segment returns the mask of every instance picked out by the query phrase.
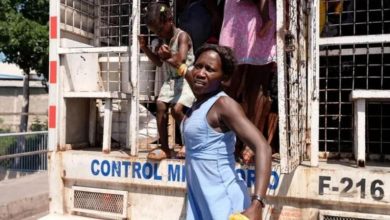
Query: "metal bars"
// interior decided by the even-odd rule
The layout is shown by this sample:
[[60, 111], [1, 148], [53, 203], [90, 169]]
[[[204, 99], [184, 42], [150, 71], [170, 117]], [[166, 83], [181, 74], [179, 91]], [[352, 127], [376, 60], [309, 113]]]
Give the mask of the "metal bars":
[[122, 0], [100, 0], [98, 17], [99, 19], [99, 31], [100, 35], [99, 38], [100, 42], [100, 46], [128, 46], [131, 44], [132, 10], [132, 1]]
[[366, 35], [385, 34], [390, 34], [390, 2], [387, 0], [372, 0], [368, 1], [350, 0], [321, 0], [325, 6], [326, 18], [325, 24], [321, 36], [325, 37], [346, 36]]
[[42, 131], [38, 132], [12, 133], [0, 134], [0, 167], [6, 169], [11, 169], [28, 171], [43, 170], [47, 170], [47, 131]]
[[[279, 86], [278, 90], [279, 110], [280, 119], [279, 123], [280, 127], [280, 145], [281, 167], [282, 172], [288, 173], [294, 170], [300, 163], [306, 150], [307, 126], [306, 120], [307, 116], [306, 107], [307, 109], [307, 92], [306, 88], [307, 84], [307, 43], [308, 35], [307, 28], [308, 18], [306, 6], [307, 2], [303, 0], [296, 0], [287, 2], [277, 1], [277, 19], [278, 23], [277, 30], [283, 30], [283, 33], [277, 33], [278, 41], [278, 82]], [[285, 39], [280, 39], [281, 35]]]
[[390, 155], [390, 102], [369, 102], [367, 106], [367, 110], [368, 116], [367, 114], [366, 131], [367, 136], [366, 143], [366, 150], [369, 154], [369, 158], [383, 161], [384, 160], [388, 160]]
[[[361, 44], [330, 46], [321, 47], [320, 67], [320, 120], [319, 137], [320, 151], [335, 153], [336, 156], [351, 156], [353, 145], [353, 104], [349, 97], [352, 90], [358, 89], [375, 90], [390, 90], [390, 44], [383, 43], [381, 44]], [[389, 120], [390, 116], [389, 103], [376, 101], [367, 103], [367, 122], [366, 126], [367, 144], [366, 153], [373, 154], [373, 158], [379, 158], [374, 155], [380, 155], [389, 154], [390, 142], [387, 138], [390, 134]]]
[[[390, 46], [389, 42], [390, 24], [390, 2], [385, 0], [358, 1], [354, 0], [321, 0], [320, 23], [320, 34], [323, 38], [319, 39], [320, 49], [320, 68], [318, 73], [320, 78], [319, 129], [319, 151], [326, 152], [325, 157], [352, 158], [354, 150], [354, 139], [357, 134], [354, 131], [354, 107], [350, 95], [352, 91], [360, 89], [368, 90], [388, 90], [390, 86]], [[367, 99], [366, 110], [366, 148], [365, 153], [372, 159], [384, 159], [389, 153], [390, 142], [385, 138], [389, 130], [387, 123], [389, 117], [388, 104], [384, 101], [371, 102]]]
[[61, 23], [65, 25], [66, 30], [82, 34], [82, 31], [86, 33], [83, 35], [94, 34], [94, 0], [61, 0], [61, 10], [60, 8], [61, 14]]

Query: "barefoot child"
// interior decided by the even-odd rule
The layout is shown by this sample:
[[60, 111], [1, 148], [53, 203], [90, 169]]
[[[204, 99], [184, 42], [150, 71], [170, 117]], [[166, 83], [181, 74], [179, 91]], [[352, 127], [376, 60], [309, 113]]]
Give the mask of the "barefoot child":
[[177, 70], [180, 65], [184, 63], [189, 66], [193, 63], [194, 58], [191, 39], [187, 33], [177, 28], [173, 22], [173, 18], [171, 10], [167, 5], [160, 3], [150, 3], [147, 8], [145, 19], [146, 24], [149, 29], [157, 35], [161, 42], [153, 52], [148, 46], [145, 39], [141, 36], [139, 36], [140, 49], [148, 56], [150, 60], [158, 66], [165, 65], [167, 71], [166, 75], [166, 79], [163, 84], [157, 102], [157, 123], [161, 147], [153, 150], [147, 155], [148, 159], [159, 160], [173, 157], [172, 153], [168, 145], [168, 130], [167, 126], [168, 122], [168, 108], [171, 108], [171, 113], [177, 123], [180, 123], [184, 116], [183, 108], [191, 106], [194, 100], [194, 96], [189, 87], [187, 82], [177, 75]]
[[[246, 116], [240, 105], [233, 99], [221, 90], [229, 80], [234, 71], [236, 62], [232, 50], [227, 47], [205, 44], [197, 50], [194, 68], [185, 75], [197, 100], [183, 119], [181, 126], [184, 144], [186, 145], [186, 162], [187, 202], [187, 220], [202, 219], [227, 220], [230, 214], [242, 212], [241, 217], [245, 216], [249, 219], [262, 219], [262, 209], [266, 203], [265, 198], [271, 174], [271, 148], [262, 134]], [[254, 194], [250, 198], [245, 181], [235, 172], [234, 146], [235, 148], [236, 135], [255, 152], [255, 187]]]

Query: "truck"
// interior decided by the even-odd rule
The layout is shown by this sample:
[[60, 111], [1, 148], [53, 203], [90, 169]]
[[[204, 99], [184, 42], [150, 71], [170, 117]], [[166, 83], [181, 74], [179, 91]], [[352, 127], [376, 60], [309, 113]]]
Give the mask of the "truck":
[[[275, 0], [276, 5], [278, 136], [278, 147], [273, 155], [271, 178], [267, 193], [267, 203], [263, 210], [263, 219], [315, 220], [340, 219], [390, 219], [390, 164], [390, 6], [387, 0], [358, 1], [354, 0]], [[158, 140], [154, 103], [163, 77], [140, 50], [136, 36], [143, 33], [149, 42], [155, 37], [141, 20], [142, 10], [150, 1], [146, 0], [51, 0], [50, 5], [49, 102], [48, 141], [50, 213], [41, 219], [186, 219], [186, 185], [184, 160], [168, 159], [157, 162], [145, 159], [147, 152]], [[246, 180], [249, 193], [254, 191], [254, 167], [237, 164], [236, 171]], [[171, 144], [177, 138], [174, 123], [171, 119], [169, 133]], [[170, 5], [175, 12], [176, 1], [171, 0]]]

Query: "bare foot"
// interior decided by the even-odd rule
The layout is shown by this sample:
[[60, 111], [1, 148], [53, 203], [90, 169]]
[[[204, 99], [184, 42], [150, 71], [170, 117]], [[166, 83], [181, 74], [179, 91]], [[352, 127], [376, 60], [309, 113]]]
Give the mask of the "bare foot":
[[171, 158], [171, 152], [168, 148], [168, 150], [160, 148], [155, 148], [148, 152], [147, 159], [158, 161], [162, 161], [160, 160]]
[[179, 159], [185, 159], [185, 152], [186, 154], [185, 150], [185, 146], [182, 146], [176, 154], [176, 158]]
[[273, 21], [272, 20], [268, 20], [264, 22], [259, 32], [257, 33], [259, 37], [264, 37], [266, 35], [273, 24]]
[[245, 165], [249, 165], [253, 163], [254, 163], [254, 153], [247, 145], [242, 152], [241, 154], [242, 160], [242, 161]]

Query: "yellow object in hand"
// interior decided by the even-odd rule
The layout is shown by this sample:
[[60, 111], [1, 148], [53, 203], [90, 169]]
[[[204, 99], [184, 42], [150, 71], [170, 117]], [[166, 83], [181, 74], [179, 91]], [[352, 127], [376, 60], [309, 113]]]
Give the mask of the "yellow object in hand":
[[229, 217], [229, 220], [249, 220], [246, 216], [240, 213], [233, 213], [235, 214], [231, 214]]

